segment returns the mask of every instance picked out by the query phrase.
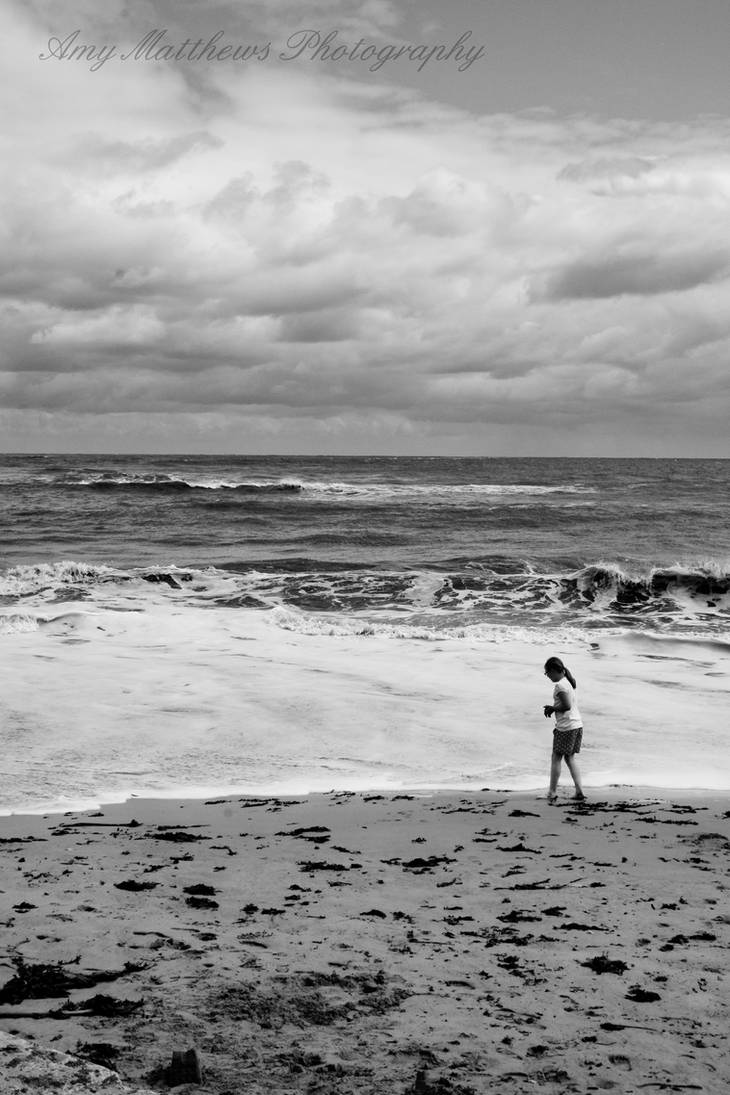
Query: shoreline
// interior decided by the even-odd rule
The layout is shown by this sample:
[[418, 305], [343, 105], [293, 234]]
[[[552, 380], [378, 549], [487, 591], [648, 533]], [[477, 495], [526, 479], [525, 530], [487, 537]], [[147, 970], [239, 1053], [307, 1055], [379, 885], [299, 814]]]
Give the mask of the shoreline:
[[[5, 906], [5, 953], [0, 970], [0, 1031], [114, 1066], [127, 1083], [166, 1091], [163, 1072], [174, 1051], [196, 1050], [203, 1068], [202, 1094], [311, 1092], [404, 1095], [424, 1072], [427, 1092], [477, 1095], [495, 1083], [506, 1095], [523, 1095], [527, 1083], [549, 1093], [685, 1085], [715, 1095], [730, 1069], [726, 951], [730, 938], [730, 918], [723, 911], [730, 850], [730, 793], [624, 786], [590, 790], [587, 803], [575, 803], [568, 784], [554, 807], [540, 793], [481, 790], [334, 792], [297, 797], [229, 796], [206, 800], [135, 798], [92, 811], [0, 817], [0, 886]], [[19, 961], [43, 967], [29, 996], [18, 981]], [[44, 998], [54, 974], [57, 992]], [[95, 1015], [95, 997], [107, 1002]]]
[[[61, 804], [34, 808], [0, 808], [0, 828], [10, 819], [50, 818], [88, 814], [94, 811], [131, 807], [136, 803], [151, 804], [203, 805], [212, 800], [285, 802], [289, 800], [307, 800], [319, 797], [369, 796], [426, 798], [442, 796], [496, 794], [539, 799], [546, 798], [547, 778], [542, 785], [531, 787], [501, 787], [454, 785], [420, 785], [416, 786], [370, 785], [356, 788], [332, 787], [325, 790], [293, 790], [259, 789], [249, 790], [212, 789], [196, 794], [188, 794], [184, 788], [168, 792], [132, 792], [123, 797], [106, 799], [101, 797], [90, 802]], [[730, 788], [683, 787], [662, 785], [615, 783], [593, 786], [583, 783], [587, 801], [608, 800], [620, 794], [659, 798], [682, 796], [717, 800], [730, 799]], [[564, 803], [570, 801], [573, 788], [567, 771], [562, 771], [558, 794]]]

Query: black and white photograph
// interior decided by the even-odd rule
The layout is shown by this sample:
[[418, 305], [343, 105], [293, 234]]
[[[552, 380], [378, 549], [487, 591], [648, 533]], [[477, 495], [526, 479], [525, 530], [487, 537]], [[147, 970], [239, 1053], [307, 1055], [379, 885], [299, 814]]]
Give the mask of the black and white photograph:
[[730, 134], [727, 0], [89, 0], [4, 0], [0, 17], [0, 742], [0, 1095], [439, 1095], [724, 1092], [730, 1075], [727, 894], [730, 845]]

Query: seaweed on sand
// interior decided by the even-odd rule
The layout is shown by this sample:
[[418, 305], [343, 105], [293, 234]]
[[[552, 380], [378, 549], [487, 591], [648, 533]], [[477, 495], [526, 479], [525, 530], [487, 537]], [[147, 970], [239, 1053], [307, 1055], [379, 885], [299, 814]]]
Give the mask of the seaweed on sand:
[[99, 983], [112, 981], [132, 973], [139, 972], [146, 969], [146, 965], [127, 962], [121, 970], [97, 971], [86, 973], [79, 971], [69, 971], [64, 964], [43, 964], [27, 963], [19, 956], [12, 959], [17, 973], [0, 990], [0, 1003], [17, 1004], [27, 999], [44, 999], [66, 997], [70, 991], [89, 988]]

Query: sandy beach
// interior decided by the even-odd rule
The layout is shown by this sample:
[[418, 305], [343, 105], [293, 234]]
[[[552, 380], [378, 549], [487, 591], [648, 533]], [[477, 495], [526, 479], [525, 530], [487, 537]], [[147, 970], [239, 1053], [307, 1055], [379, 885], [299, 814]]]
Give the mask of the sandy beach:
[[[567, 785], [555, 807], [538, 794], [491, 790], [415, 795], [331, 792], [297, 799], [135, 800], [86, 813], [0, 818], [0, 848], [3, 937], [0, 1030], [114, 1069], [128, 1085], [168, 1090], [172, 1054], [195, 1049], [202, 1071], [189, 1090], [219, 1094], [298, 1092], [354, 1093], [575, 1091], [724, 1091], [730, 1065], [726, 963], [729, 925], [726, 895], [730, 846], [729, 796], [623, 788], [592, 792], [586, 805], [572, 802]], [[7, 1085], [24, 1067], [19, 1056], [2, 1050]]]

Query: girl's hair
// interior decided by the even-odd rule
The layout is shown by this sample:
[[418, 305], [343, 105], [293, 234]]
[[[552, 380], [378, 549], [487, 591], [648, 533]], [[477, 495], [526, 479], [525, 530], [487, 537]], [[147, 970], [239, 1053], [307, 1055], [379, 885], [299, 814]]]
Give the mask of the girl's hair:
[[559, 657], [552, 656], [546, 662], [544, 667], [547, 672], [547, 670], [559, 672], [563, 672], [573, 689], [577, 688], [577, 683], [572, 674]]

